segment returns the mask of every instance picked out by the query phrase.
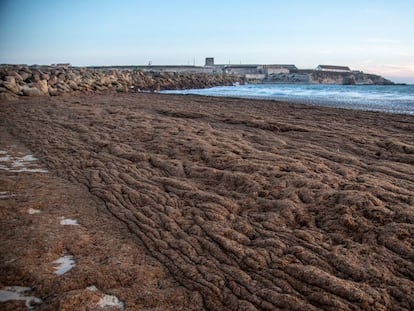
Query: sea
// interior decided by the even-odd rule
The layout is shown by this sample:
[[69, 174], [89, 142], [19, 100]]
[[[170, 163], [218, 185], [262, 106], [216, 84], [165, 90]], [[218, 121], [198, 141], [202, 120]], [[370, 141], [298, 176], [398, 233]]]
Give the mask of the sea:
[[171, 90], [163, 91], [160, 93], [173, 94], [191, 94], [208, 96], [229, 97], [277, 100], [310, 105], [325, 106], [370, 111], [378, 111], [390, 113], [414, 115], [414, 85], [331, 85], [309, 84], [244, 84], [246, 85], [223, 86], [203, 89]]

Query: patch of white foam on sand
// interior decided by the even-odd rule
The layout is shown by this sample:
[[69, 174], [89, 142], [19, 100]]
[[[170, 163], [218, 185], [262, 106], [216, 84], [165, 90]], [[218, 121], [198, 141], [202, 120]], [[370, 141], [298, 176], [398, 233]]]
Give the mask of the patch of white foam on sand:
[[117, 297], [112, 295], [108, 295], [104, 294], [101, 298], [99, 302], [98, 301], [98, 306], [102, 308], [111, 307], [115, 307], [121, 310], [124, 310], [124, 305]]
[[2, 191], [0, 191], [0, 199], [7, 198], [9, 197], [8, 192]]
[[77, 221], [78, 220], [73, 219], [69, 219], [67, 218], [61, 217], [60, 224], [63, 225], [68, 225], [77, 226], [79, 225]]
[[30, 208], [26, 211], [29, 212], [27, 213], [31, 215], [41, 213], [41, 210]]
[[5, 163], [0, 165], [0, 170], [4, 170], [12, 172], [22, 172], [43, 173], [47, 173], [48, 171], [47, 169], [39, 168], [37, 164], [38, 159], [31, 154], [26, 155], [21, 157], [9, 155], [6, 151], [1, 151], [0, 163], [1, 162]]
[[[105, 308], [112, 307], [118, 308], [120, 310], [124, 310], [124, 303], [117, 298], [116, 296], [112, 295], [102, 294], [102, 296], [99, 301], [97, 305], [98, 306], [101, 308]], [[94, 292], [98, 292], [98, 290], [95, 285], [88, 287], [86, 289]]]
[[24, 293], [31, 290], [32, 289], [28, 287], [14, 286], [8, 286], [0, 290], [0, 302], [14, 301], [18, 300], [19, 301], [25, 301], [25, 304], [28, 309], [31, 310], [34, 308], [34, 304], [41, 304], [42, 300], [36, 297], [30, 296], [25, 296]]
[[74, 259], [73, 261], [73, 256], [69, 255], [68, 255], [57, 259], [58, 260], [53, 261], [53, 263], [59, 265], [54, 268], [55, 270], [55, 274], [59, 275], [60, 276], [68, 272], [74, 267], [76, 266]]

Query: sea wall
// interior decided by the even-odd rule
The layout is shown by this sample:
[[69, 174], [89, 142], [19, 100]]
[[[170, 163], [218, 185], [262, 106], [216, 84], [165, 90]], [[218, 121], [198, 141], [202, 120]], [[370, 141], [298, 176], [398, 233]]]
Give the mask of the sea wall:
[[148, 91], [155, 91], [171, 89], [179, 89], [202, 88], [225, 85], [231, 85], [236, 82], [242, 82], [242, 78], [232, 75], [218, 74], [196, 73], [146, 72], [135, 70], [117, 70], [81, 68], [30, 67], [26, 66], [9, 65], [0, 67], [0, 99], [7, 100], [17, 99], [21, 96], [55, 96], [67, 93], [82, 92], [99, 92], [110, 91], [125, 92]]

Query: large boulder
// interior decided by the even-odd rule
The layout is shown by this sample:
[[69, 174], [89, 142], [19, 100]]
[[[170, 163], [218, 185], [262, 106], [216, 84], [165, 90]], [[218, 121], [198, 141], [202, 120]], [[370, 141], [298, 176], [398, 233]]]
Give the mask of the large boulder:
[[40, 75], [42, 74], [38, 71], [34, 71], [36, 72], [33, 72], [31, 79], [32, 82], [37, 82], [41, 80]]
[[76, 83], [72, 80], [68, 81], [67, 85], [73, 90], [78, 90], [78, 84]]
[[49, 85], [48, 88], [48, 93], [52, 96], [56, 96], [60, 94], [58, 90], [55, 88]]
[[59, 91], [63, 93], [67, 93], [71, 91], [71, 89], [65, 82], [61, 81], [59, 81], [56, 86]]
[[35, 87], [30, 87], [26, 86], [22, 88], [23, 95], [26, 96], [33, 97], [37, 96], [41, 96], [45, 95], [42, 91]]
[[32, 73], [27, 71], [28, 70], [21, 70], [18, 72], [21, 77], [23, 81], [27, 81], [30, 77], [31, 79]]
[[14, 76], [6, 76], [5, 79], [5, 81], [3, 81], [3, 86], [11, 92], [15, 94], [17, 94], [20, 92], [20, 88], [17, 84]]
[[47, 80], [41, 80], [39, 81], [34, 85], [33, 86], [40, 90], [45, 94], [48, 94], [49, 90], [48, 92], [48, 85]]
[[10, 101], [17, 100], [18, 98], [18, 96], [13, 93], [10, 92], [4, 88], [0, 88], [0, 101]]
[[58, 83], [58, 79], [57, 76], [53, 76], [48, 80], [48, 84], [54, 86], [52, 85], [56, 85]]
[[13, 76], [15, 79], [16, 83], [23, 82], [23, 78], [22, 77], [18, 72], [14, 71], [10, 71], [8, 74], [9, 76]]
[[40, 74], [40, 78], [43, 80], [49, 80], [50, 78], [50, 74], [42, 72]]

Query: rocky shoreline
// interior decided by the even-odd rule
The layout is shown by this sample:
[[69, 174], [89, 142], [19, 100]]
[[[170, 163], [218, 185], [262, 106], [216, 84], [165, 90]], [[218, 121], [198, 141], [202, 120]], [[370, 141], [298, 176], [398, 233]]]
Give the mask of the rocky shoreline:
[[298, 70], [288, 73], [282, 73], [269, 75], [263, 82], [268, 83], [294, 83], [317, 84], [327, 84], [350, 85], [394, 85], [395, 83], [381, 76], [357, 71], [347, 72], [330, 72], [314, 70]]
[[55, 96], [68, 93], [113, 91], [120, 92], [153, 91], [172, 89], [179, 89], [202, 88], [225, 85], [231, 85], [237, 82], [242, 82], [242, 78], [234, 75], [198, 73], [170, 73], [146, 72], [135, 70], [97, 69], [73, 67], [65, 68], [46, 66], [35, 66], [5, 65], [0, 68], [0, 100], [15, 100], [22, 96], [34, 97], [37, 96]]

